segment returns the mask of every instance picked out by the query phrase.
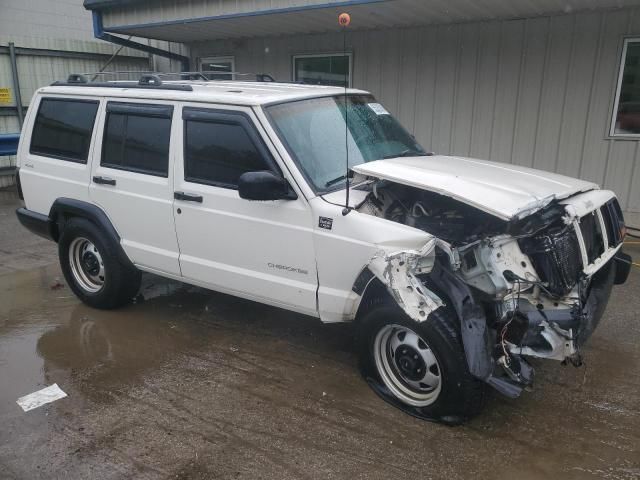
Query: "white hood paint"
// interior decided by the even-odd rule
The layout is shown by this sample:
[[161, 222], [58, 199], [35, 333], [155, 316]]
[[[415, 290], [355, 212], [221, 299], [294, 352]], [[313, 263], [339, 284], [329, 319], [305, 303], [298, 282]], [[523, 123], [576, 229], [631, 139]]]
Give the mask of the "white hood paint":
[[375, 161], [352, 167], [354, 171], [360, 174], [380, 179], [384, 179], [448, 196], [505, 220], [524, 217], [542, 208], [554, 200], [560, 200], [580, 192], [598, 189], [597, 184], [561, 175], [509, 164], [459, 157], [435, 155], [429, 156], [399, 158]]

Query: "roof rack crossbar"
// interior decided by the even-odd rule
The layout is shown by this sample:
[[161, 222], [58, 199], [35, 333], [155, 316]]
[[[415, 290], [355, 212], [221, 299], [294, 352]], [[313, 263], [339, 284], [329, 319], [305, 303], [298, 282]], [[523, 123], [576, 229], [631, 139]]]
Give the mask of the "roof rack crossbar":
[[[55, 81], [50, 85], [55, 86], [86, 86], [120, 88], [141, 88], [175, 90], [184, 91], [193, 91], [191, 84], [172, 82], [168, 83], [163, 81], [161, 77], [176, 76], [180, 76], [181, 80], [190, 81], [201, 81], [206, 82], [213, 81], [205, 74], [223, 74], [239, 76], [255, 76], [256, 82], [275, 82], [275, 80], [271, 75], [263, 73], [258, 74], [241, 72], [199, 71], [161, 72], [129, 71], [114, 71], [104, 72], [80, 73], [74, 73], [69, 75], [66, 82]], [[137, 81], [133, 80], [100, 81], [100, 82], [91, 81], [87, 78], [97, 76], [119, 75], [123, 74], [132, 75], [141, 75]]]
[[138, 76], [149, 75], [155, 75], [159, 77], [180, 76], [185, 80], [196, 80], [209, 81], [207, 74], [229, 75], [240, 76], [255, 76], [257, 81], [271, 82], [275, 81], [274, 77], [269, 74], [263, 73], [256, 73], [232, 71], [221, 71], [213, 70], [191, 71], [164, 72], [150, 71], [126, 71], [115, 71], [85, 72], [79, 73], [71, 75], [81, 75], [90, 78], [97, 76], [140, 75]]
[[273, 76], [265, 73], [256, 73], [244, 72], [230, 71], [208, 70], [203, 71], [197, 72], [206, 76], [206, 74], [228, 75], [241, 76], [255, 76], [257, 82], [274, 82], [276, 81]]
[[157, 74], [157, 72], [151, 71], [139, 70], [134, 71], [110, 71], [88, 72], [84, 72], [79, 74], [88, 77], [100, 76], [121, 75], [138, 75], [153, 74]]
[[187, 84], [167, 84], [143, 83], [132, 81], [95, 82], [89, 82], [85, 83], [79, 82], [63, 82], [58, 81], [51, 83], [51, 86], [62, 86], [85, 87], [114, 88], [139, 89], [153, 89], [162, 90], [185, 91], [193, 91], [192, 86]]
[[70, 74], [67, 80], [68, 83], [82, 83], [80, 84], [88, 83], [88, 80], [86, 76], [82, 74]]
[[161, 86], [163, 83], [159, 76], [157, 75], [151, 74], [147, 74], [141, 76], [138, 82], [139, 86], [150, 86], [148, 85], [157, 86]]

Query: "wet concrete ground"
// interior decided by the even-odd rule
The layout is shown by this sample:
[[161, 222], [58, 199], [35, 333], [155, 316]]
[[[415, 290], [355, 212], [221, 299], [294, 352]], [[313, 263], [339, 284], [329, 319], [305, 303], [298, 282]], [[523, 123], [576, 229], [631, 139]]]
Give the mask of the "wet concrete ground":
[[[146, 275], [142, 292], [145, 300], [119, 311], [101, 312], [82, 305], [61, 282], [62, 277], [55, 259], [55, 245], [41, 242], [15, 226], [10, 214], [17, 204], [13, 197], [0, 194], [0, 241], [18, 241], [18, 245], [0, 243], [0, 478], [207, 478], [276, 479], [503, 478], [640, 479], [640, 270], [634, 269], [629, 283], [616, 289], [605, 318], [585, 351], [586, 367], [577, 369], [552, 362], [536, 362], [538, 375], [535, 390], [515, 402], [493, 395], [481, 416], [464, 426], [452, 428], [413, 419], [380, 400], [358, 376], [349, 326], [324, 326], [314, 319]], [[56, 382], [69, 396], [24, 414], [15, 399]], [[640, 259], [640, 249], [633, 247], [635, 256]]]

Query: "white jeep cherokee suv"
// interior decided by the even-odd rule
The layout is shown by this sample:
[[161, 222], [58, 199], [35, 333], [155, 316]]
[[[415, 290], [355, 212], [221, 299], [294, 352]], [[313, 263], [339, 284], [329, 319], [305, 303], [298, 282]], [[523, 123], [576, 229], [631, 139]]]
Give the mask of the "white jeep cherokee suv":
[[534, 381], [528, 356], [580, 363], [580, 349], [601, 319], [613, 285], [625, 282], [629, 269], [629, 257], [620, 251], [625, 228], [616, 196], [593, 183], [507, 164], [428, 153], [368, 92], [330, 87], [251, 82], [191, 81], [163, 82], [151, 75], [138, 82], [89, 83], [77, 75], [37, 91], [29, 109], [18, 150], [19, 186], [26, 205], [16, 213], [25, 227], [58, 243], [61, 266], [69, 286], [82, 301], [96, 308], [117, 308], [136, 295], [144, 271], [317, 317], [324, 322], [355, 322], [361, 370], [367, 382], [381, 397], [415, 416], [456, 424], [479, 412], [487, 384], [513, 398]]

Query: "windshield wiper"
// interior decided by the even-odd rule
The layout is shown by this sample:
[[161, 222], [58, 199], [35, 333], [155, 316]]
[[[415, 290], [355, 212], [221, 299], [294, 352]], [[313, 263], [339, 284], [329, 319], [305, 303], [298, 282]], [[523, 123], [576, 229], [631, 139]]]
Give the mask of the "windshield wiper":
[[428, 154], [424, 152], [422, 152], [415, 150], [410, 149], [406, 149], [398, 154], [395, 154], [384, 156], [383, 159], [389, 159], [402, 157], [415, 156], [428, 156]]
[[325, 188], [327, 188], [337, 183], [346, 179], [346, 175], [342, 175], [329, 181], [325, 183]]

